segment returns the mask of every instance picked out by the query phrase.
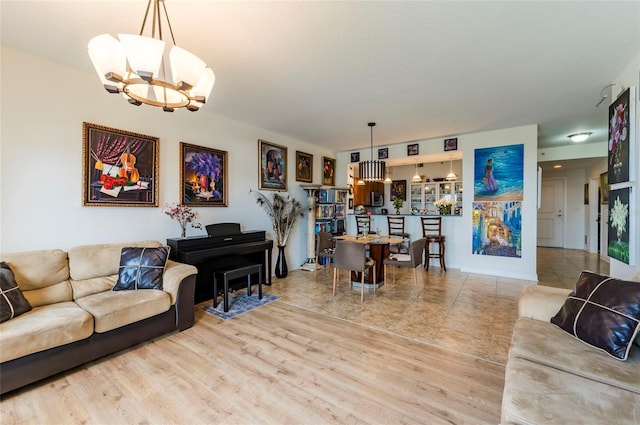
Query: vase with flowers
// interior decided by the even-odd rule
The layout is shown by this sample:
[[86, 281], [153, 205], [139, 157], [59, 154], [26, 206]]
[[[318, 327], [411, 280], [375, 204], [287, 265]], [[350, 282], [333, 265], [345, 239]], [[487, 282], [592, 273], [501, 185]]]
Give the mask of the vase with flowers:
[[276, 192], [272, 194], [271, 199], [259, 192], [255, 191], [249, 191], [255, 194], [257, 203], [264, 208], [267, 213], [272, 220], [277, 246], [279, 251], [275, 271], [276, 277], [282, 278], [287, 276], [288, 270], [284, 253], [284, 249], [291, 231], [298, 218], [303, 216], [303, 209], [302, 204], [290, 195], [284, 196]]
[[434, 206], [437, 208], [440, 215], [451, 215], [452, 211], [452, 207], [454, 203], [455, 203], [453, 199], [451, 198], [444, 197], [434, 202]]
[[196, 221], [197, 214], [193, 209], [185, 205], [174, 203], [167, 203], [162, 210], [162, 212], [178, 222], [181, 227], [181, 238], [186, 238], [186, 230], [187, 224], [196, 229], [202, 229], [202, 224]]

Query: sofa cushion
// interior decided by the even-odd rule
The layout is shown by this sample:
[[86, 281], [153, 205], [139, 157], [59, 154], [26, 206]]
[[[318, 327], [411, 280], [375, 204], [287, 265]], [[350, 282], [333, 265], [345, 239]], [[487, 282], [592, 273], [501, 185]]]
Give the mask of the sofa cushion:
[[596, 381], [640, 394], [640, 350], [636, 347], [630, 351], [629, 359], [625, 362], [618, 361], [600, 350], [596, 350], [570, 335], [551, 323], [527, 318], [519, 318], [515, 323], [509, 354], [509, 361], [514, 358], [523, 358], [563, 371]]
[[78, 246], [70, 249], [68, 253], [69, 260], [69, 269], [70, 277], [74, 280], [84, 280], [99, 277], [117, 275], [119, 268], [122, 247], [158, 247], [163, 245], [157, 241], [142, 241], [140, 242], [117, 243], [111, 244], [101, 244]]
[[98, 293], [77, 299], [76, 303], [94, 317], [95, 325], [95, 331], [101, 333], [160, 314], [169, 310], [171, 303], [171, 296], [164, 291], [154, 290], [141, 290], [139, 291], [109, 291]]
[[137, 247], [128, 247], [122, 248], [119, 271], [118, 280], [113, 288], [114, 291], [127, 290], [150, 289], [163, 289], [163, 274], [169, 254], [169, 246], [153, 248], [145, 247], [141, 248]]
[[111, 276], [98, 277], [81, 280], [71, 280], [70, 282], [73, 289], [73, 296], [75, 300], [90, 295], [106, 291], [111, 291], [117, 280], [118, 276], [116, 274]]
[[[510, 358], [507, 364], [505, 374], [505, 384], [502, 403], [502, 424], [614, 424], [618, 425], [637, 424], [639, 417], [640, 395], [617, 387], [605, 384], [521, 358]], [[609, 362], [613, 360], [603, 355]]]
[[33, 307], [72, 300], [72, 291], [68, 280], [69, 276], [68, 258], [66, 252], [58, 249], [52, 249], [6, 254], [2, 254], [0, 260], [5, 260], [14, 273], [15, 278], [25, 297]]
[[93, 334], [93, 317], [74, 302], [68, 301], [34, 308], [30, 311], [9, 321], [0, 324], [0, 361], [4, 362], [27, 355], [63, 345], [87, 338]]
[[604, 351], [617, 359], [626, 360], [633, 341], [640, 330], [640, 284], [636, 282], [626, 281], [595, 273], [583, 271], [580, 276], [573, 291], [569, 295], [562, 308], [550, 321], [570, 334], [590, 345]]
[[0, 323], [18, 316], [31, 310], [32, 307], [23, 295], [16, 281], [13, 273], [6, 262], [0, 262]]

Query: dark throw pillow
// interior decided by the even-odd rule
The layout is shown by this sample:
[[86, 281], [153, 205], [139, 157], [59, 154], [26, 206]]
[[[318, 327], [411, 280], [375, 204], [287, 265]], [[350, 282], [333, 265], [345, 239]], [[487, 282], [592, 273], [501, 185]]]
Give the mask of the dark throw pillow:
[[169, 252], [169, 246], [155, 248], [143, 247], [126, 247], [122, 249], [120, 263], [118, 281], [113, 287], [113, 291], [126, 290], [151, 289], [163, 289], [163, 275]]
[[10, 268], [6, 262], [0, 262], [0, 323], [18, 316], [29, 311], [33, 308], [26, 299], [19, 288], [12, 270]]
[[552, 323], [584, 342], [603, 351], [620, 360], [626, 360], [633, 341], [640, 330], [640, 283], [622, 280], [590, 272], [583, 271], [580, 276], [573, 291], [569, 295], [560, 311], [551, 319]]

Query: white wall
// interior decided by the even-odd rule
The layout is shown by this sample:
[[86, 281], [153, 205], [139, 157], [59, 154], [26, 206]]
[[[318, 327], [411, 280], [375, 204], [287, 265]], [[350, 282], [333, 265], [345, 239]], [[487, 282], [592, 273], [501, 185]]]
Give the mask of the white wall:
[[640, 198], [638, 181], [640, 177], [640, 101], [638, 101], [638, 91], [640, 88], [640, 52], [613, 82], [617, 85], [613, 87], [613, 94], [611, 103], [615, 100], [622, 87], [626, 87], [635, 86], [636, 90], [634, 94], [636, 103], [635, 112], [635, 146], [630, 147], [635, 150], [635, 162], [630, 162], [630, 174], [635, 176], [631, 185], [632, 189], [630, 197], [630, 237], [636, 240], [630, 240], [631, 249], [630, 256], [630, 260], [631, 266], [612, 258], [610, 260], [610, 274], [615, 277], [622, 278], [629, 278], [640, 272], [640, 229], [637, 228], [640, 226]]
[[[301, 150], [314, 155], [314, 182], [320, 183], [322, 155], [333, 156], [332, 152], [249, 125], [234, 121], [206, 111], [207, 105], [199, 112], [193, 113], [183, 110], [170, 113], [146, 106], [134, 107], [117, 95], [109, 95], [102, 87], [96, 75], [84, 73], [2, 46], [1, 72], [0, 225], [0, 251], [7, 252], [54, 248], [67, 249], [77, 245], [155, 239], [162, 241], [179, 235], [179, 225], [160, 212], [160, 208], [122, 207], [82, 207], [82, 121], [159, 137], [159, 205], [179, 201], [179, 142], [184, 142], [229, 151], [229, 208], [197, 208], [198, 220], [204, 224], [219, 222], [239, 222], [244, 230], [265, 230], [273, 240], [273, 229], [268, 217], [248, 191], [258, 187], [258, 138], [288, 147], [288, 181], [290, 194], [305, 204], [307, 196], [295, 180], [294, 168], [295, 150]], [[289, 269], [298, 268], [306, 258], [306, 216], [296, 226], [286, 248]], [[189, 229], [187, 235], [204, 234], [204, 230]], [[215, 105], [215, 86], [211, 100]]]
[[[461, 244], [464, 248], [455, 253], [456, 257], [455, 263], [460, 265], [461, 271], [483, 274], [502, 276], [537, 281], [536, 264], [536, 246], [537, 212], [536, 205], [537, 183], [537, 125], [531, 125], [492, 131], [458, 135], [458, 149], [463, 155], [462, 166], [463, 188], [464, 194], [473, 194], [473, 165], [475, 149], [517, 144], [524, 144], [524, 200], [522, 206], [522, 258], [512, 258], [472, 254], [472, 225], [471, 216], [473, 196], [464, 196], [463, 217], [461, 217], [462, 239]], [[443, 137], [395, 144], [389, 146], [389, 159], [406, 157], [406, 144], [418, 142], [420, 155], [443, 154]], [[347, 167], [350, 163], [350, 151], [337, 152], [337, 185], [347, 185]]]

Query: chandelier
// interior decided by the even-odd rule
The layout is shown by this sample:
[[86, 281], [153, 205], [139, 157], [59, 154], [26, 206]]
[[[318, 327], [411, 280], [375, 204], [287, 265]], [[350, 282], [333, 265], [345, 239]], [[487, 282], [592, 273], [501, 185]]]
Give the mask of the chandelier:
[[359, 162], [359, 176], [362, 181], [368, 181], [372, 182], [377, 181], [383, 181], [385, 178], [385, 161], [373, 160], [373, 128], [376, 124], [375, 122], [367, 123], [371, 130], [371, 161], [363, 161]]
[[[138, 106], [144, 104], [163, 108], [165, 112], [172, 112], [177, 108], [184, 107], [191, 111], [197, 111], [203, 106], [209, 96], [215, 81], [214, 73], [201, 59], [184, 49], [177, 46], [167, 12], [164, 0], [148, 0], [147, 6], [139, 35], [129, 34], [118, 34], [119, 41], [109, 34], [98, 35], [88, 42], [88, 54], [107, 92], [115, 94], [120, 92], [132, 104]], [[167, 56], [165, 52], [165, 43], [163, 39], [161, 13], [163, 12], [173, 45]], [[152, 8], [151, 37], [143, 36], [149, 13]]]

